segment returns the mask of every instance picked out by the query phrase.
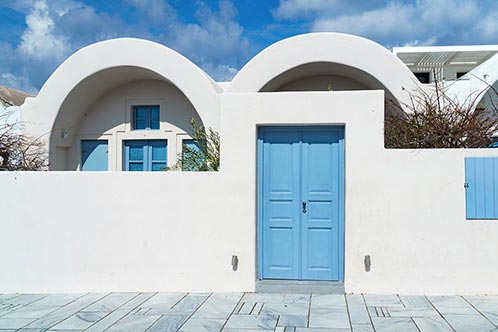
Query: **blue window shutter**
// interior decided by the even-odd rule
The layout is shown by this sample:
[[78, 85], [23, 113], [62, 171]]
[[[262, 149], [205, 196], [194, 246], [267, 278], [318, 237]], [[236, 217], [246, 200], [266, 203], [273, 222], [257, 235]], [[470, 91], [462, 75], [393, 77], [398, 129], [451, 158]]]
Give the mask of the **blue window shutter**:
[[81, 159], [81, 171], [108, 171], [108, 140], [81, 140], [81, 150], [82, 154]]
[[160, 107], [157, 105], [153, 106], [133, 106], [133, 130], [158, 130], [160, 126]]
[[162, 171], [165, 166], [167, 166], [167, 140], [130, 140], [124, 142], [124, 171]]
[[467, 219], [498, 219], [498, 158], [490, 157], [470, 157], [465, 159], [466, 215]]
[[147, 125], [147, 115], [148, 111], [146, 107], [138, 106], [133, 108], [133, 129], [136, 130], [141, 130], [146, 129]]
[[[184, 147], [186, 147], [195, 153], [196, 152], [198, 156], [203, 155], [199, 152], [201, 152], [201, 150], [198, 143], [193, 139], [184, 139], [182, 143], [182, 158], [185, 159], [188, 157], [192, 158], [197, 156], [195, 155], [191, 156], [189, 155], [191, 154], [186, 151], [185, 151]], [[199, 170], [194, 168], [196, 167], [186, 165], [182, 165], [182, 171], [197, 171]], [[201, 142], [202, 145], [206, 142]], [[204, 160], [199, 161], [202, 163]]]
[[159, 130], [160, 128], [160, 111], [159, 106], [154, 106], [150, 107], [150, 129], [155, 130]]

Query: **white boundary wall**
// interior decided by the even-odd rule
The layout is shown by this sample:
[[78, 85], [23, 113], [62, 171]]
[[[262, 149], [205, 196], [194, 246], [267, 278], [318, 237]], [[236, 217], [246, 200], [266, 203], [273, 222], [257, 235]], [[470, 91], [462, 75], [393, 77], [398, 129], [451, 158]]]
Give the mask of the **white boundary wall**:
[[[498, 294], [498, 221], [467, 221], [465, 217], [464, 156], [498, 156], [498, 151], [493, 149], [445, 150], [387, 150], [383, 148], [383, 118], [384, 96], [382, 91], [359, 91], [352, 92], [252, 93], [226, 93], [221, 95], [222, 170], [217, 173], [86, 173], [80, 172], [0, 173], [0, 181], [4, 194], [0, 203], [0, 292], [205, 291], [253, 291], [256, 279], [256, 134], [258, 125], [303, 125], [332, 124], [345, 125], [346, 159], [345, 225], [346, 231], [345, 292], [429, 294]], [[371, 272], [364, 272], [363, 255], [372, 255]], [[240, 261], [238, 271], [231, 270], [230, 258], [238, 254]]]

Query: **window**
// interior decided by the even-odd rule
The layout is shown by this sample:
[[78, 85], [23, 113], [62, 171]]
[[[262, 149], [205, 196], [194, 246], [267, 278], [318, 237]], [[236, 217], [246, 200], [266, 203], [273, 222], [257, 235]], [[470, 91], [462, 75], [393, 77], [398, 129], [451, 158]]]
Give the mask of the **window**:
[[420, 82], [425, 84], [430, 83], [430, 73], [428, 72], [417, 72], [413, 74], [416, 76], [416, 77]]
[[81, 171], [108, 171], [108, 140], [81, 140]]
[[158, 130], [160, 123], [160, 109], [158, 105], [153, 106], [133, 106], [133, 130]]
[[135, 140], [131, 141], [125, 141], [124, 146], [124, 171], [162, 171], [167, 165], [167, 140]]
[[466, 215], [467, 219], [498, 219], [498, 158], [494, 157], [470, 157], [465, 159], [465, 178], [466, 206]]
[[194, 157], [195, 159], [196, 152], [200, 152], [200, 151], [199, 147], [196, 141], [192, 139], [185, 139], [184, 141], [183, 139], [182, 150], [182, 160], [184, 161], [182, 164], [182, 171], [195, 171], [197, 170], [194, 164], [193, 163]]

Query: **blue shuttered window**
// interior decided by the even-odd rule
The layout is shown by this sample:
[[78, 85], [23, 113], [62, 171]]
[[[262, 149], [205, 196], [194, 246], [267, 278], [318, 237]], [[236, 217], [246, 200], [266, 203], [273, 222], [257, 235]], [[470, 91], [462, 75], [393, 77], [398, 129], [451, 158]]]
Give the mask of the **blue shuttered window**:
[[470, 157], [465, 159], [465, 177], [466, 199], [466, 215], [467, 219], [498, 219], [498, 158], [490, 157]]
[[108, 140], [81, 140], [81, 171], [108, 171]]
[[124, 146], [124, 169], [127, 171], [162, 171], [167, 164], [167, 140], [134, 140], [132, 141], [125, 141]]
[[135, 106], [133, 109], [133, 130], [158, 130], [160, 125], [160, 109], [158, 105], [153, 106]]
[[[200, 152], [200, 149], [198, 144], [195, 140], [191, 139], [184, 139], [182, 143], [183, 143], [182, 150], [182, 159], [185, 160], [192, 158], [196, 156], [191, 156], [189, 152], [185, 147], [186, 147], [195, 153], [196, 152]], [[182, 163], [182, 171], [197, 171], [197, 169], [193, 168], [192, 165], [184, 163], [183, 165]]]

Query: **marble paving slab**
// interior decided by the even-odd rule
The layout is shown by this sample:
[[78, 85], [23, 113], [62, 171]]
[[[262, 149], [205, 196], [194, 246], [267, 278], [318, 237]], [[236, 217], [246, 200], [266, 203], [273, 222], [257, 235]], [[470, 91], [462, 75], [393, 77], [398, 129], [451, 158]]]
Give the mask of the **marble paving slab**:
[[127, 315], [109, 328], [105, 332], [144, 332], [162, 317], [158, 315]]
[[93, 312], [110, 312], [120, 307], [133, 298], [139, 294], [137, 293], [112, 293], [107, 295], [98, 301], [85, 308], [84, 311]]
[[321, 294], [212, 293], [160, 293], [45, 294], [22, 294], [0, 295], [0, 332], [185, 332], [335, 332], [482, 332], [498, 332], [498, 296], [422, 296], [389, 294], [385, 295], [373, 295], [351, 294], [343, 295]]

